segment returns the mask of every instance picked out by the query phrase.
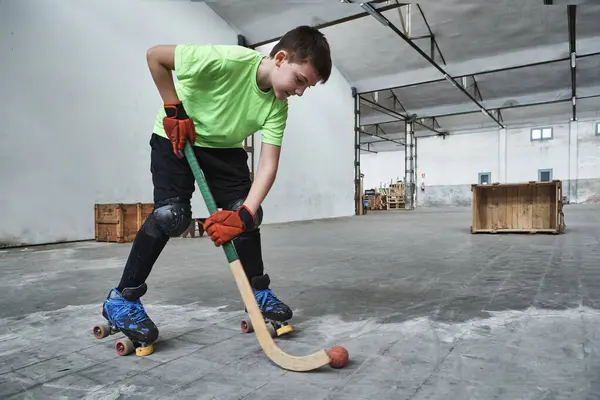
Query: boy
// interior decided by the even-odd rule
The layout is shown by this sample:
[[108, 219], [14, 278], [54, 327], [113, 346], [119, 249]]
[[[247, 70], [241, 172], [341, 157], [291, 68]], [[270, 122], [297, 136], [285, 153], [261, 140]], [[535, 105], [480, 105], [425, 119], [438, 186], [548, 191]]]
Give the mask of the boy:
[[[190, 201], [195, 188], [195, 180], [183, 151], [186, 140], [190, 141], [218, 207], [223, 209], [208, 217], [203, 226], [217, 247], [232, 240], [264, 316], [282, 322], [291, 319], [293, 311], [269, 290], [270, 278], [264, 273], [259, 226], [262, 220], [262, 204], [275, 179], [288, 109], [287, 98], [294, 95], [301, 96], [307, 88], [328, 80], [331, 72], [331, 60], [328, 42], [319, 31], [307, 26], [300, 26], [286, 33], [267, 57], [254, 50], [239, 46], [215, 45], [161, 45], [150, 48], [146, 54], [149, 70], [164, 104], [159, 111], [150, 140], [151, 152], [151, 170], [154, 189], [154, 209], [136, 235], [119, 284], [109, 292], [103, 306], [103, 316], [131, 339], [146, 344], [152, 344], [158, 337], [158, 328], [148, 316], [140, 300], [147, 290], [146, 281], [154, 264], [170, 238], [180, 236], [190, 224], [192, 215]], [[251, 181], [243, 140], [259, 130], [262, 134], [261, 152], [255, 180]], [[174, 83], [171, 70], [175, 72], [178, 82]]]

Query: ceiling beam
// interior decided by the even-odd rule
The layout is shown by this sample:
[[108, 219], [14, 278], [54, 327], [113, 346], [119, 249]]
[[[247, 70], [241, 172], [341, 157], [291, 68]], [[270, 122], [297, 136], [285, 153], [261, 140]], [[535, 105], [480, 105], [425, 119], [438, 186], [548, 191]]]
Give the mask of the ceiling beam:
[[[345, 17], [320, 24], [310, 26], [319, 30], [361, 18], [369, 16], [369, 12], [362, 12]], [[255, 49], [258, 47], [278, 41], [283, 37], [278, 35], [278, 37], [272, 38], [248, 45], [249, 48]], [[378, 11], [383, 12], [387, 11], [401, 7], [411, 3], [397, 3], [389, 5], [376, 8]], [[347, 1], [341, 1], [344, 2], [349, 2]]]
[[[370, 133], [358, 128], [356, 129], [362, 134], [367, 135], [371, 137], [376, 137], [382, 139], [383, 141], [387, 141], [392, 142], [399, 145], [404, 145], [404, 143], [396, 141], [392, 139], [390, 139], [384, 136], [379, 135], [379, 131], [384, 132], [382, 133], [387, 134], [378, 126], [380, 125], [375, 125], [375, 129], [376, 129], [375, 133]], [[368, 142], [360, 142], [360, 144], [363, 144]]]
[[[415, 119], [419, 117], [415, 115], [410, 116], [404, 115], [373, 102], [360, 96], [360, 102], [366, 106], [371, 108], [382, 113], [398, 119], [404, 121], [410, 120], [414, 120], [414, 123], [438, 134], [445, 134], [448, 132], [443, 132], [435, 129], [424, 124]], [[378, 125], [376, 124], [370, 124], [373, 125]]]
[[[519, 108], [536, 106], [556, 104], [568, 102], [573, 101], [569, 98], [565, 99], [551, 100], [536, 102], [519, 104], [515, 105], [508, 106], [504, 106], [493, 109], [492, 111], [500, 112], [502, 110], [507, 110]], [[455, 116], [464, 115], [474, 114], [480, 111], [462, 111], [458, 112], [443, 114], [438, 114], [429, 116], [423, 118], [439, 118]], [[581, 100], [596, 98], [600, 98], [600, 94], [595, 94], [593, 95], [585, 96], [581, 96], [576, 99]]]
[[577, 59], [576, 50], [576, 16], [577, 6], [569, 4], [567, 7], [568, 20], [569, 42], [569, 49], [571, 60], [571, 88], [572, 94], [571, 98], [572, 102], [572, 111], [573, 113], [572, 120], [577, 121], [576, 101], [576, 57]]
[[[437, 50], [439, 54], [443, 64], [446, 65], [446, 62], [444, 57], [439, 47], [434, 34], [432, 31], [427, 19], [420, 5], [418, 3], [417, 6], [423, 19], [430, 34], [431, 52], [431, 58], [435, 60], [435, 51], [434, 47], [438, 49]], [[412, 38], [413, 40], [416, 38]]]
[[[571, 56], [556, 59], [513, 66], [509, 67], [486, 70], [475, 72], [471, 74], [459, 76], [461, 78], [464, 76], [471, 76], [475, 77], [481, 75], [496, 73], [519, 69], [544, 65], [560, 62], [571, 61]], [[442, 78], [440, 79], [436, 79], [425, 81], [412, 83], [404, 85], [389, 87], [384, 89], [380, 89], [360, 92], [361, 95], [368, 94], [384, 90], [390, 90], [401, 89], [435, 83], [443, 82], [446, 79]], [[599, 56], [600, 52], [594, 52], [587, 54], [581, 54], [576, 56], [577, 60], [588, 57]]]
[[367, 146], [367, 149], [360, 148], [359, 150], [362, 151], [364, 151], [372, 153], [377, 154], [377, 151], [374, 151], [370, 150], [371, 143], [370, 142], [366, 142]]
[[469, 93], [457, 83], [455, 79], [448, 74], [443, 68], [424, 52], [392, 23], [368, 3], [361, 3], [361, 6], [379, 22], [383, 25], [388, 27], [404, 40], [408, 44], [443, 75], [450, 83], [466, 95], [471, 101], [477, 105], [482, 112], [497, 123], [499, 127], [504, 128], [504, 125], [495, 117], [478, 101]]

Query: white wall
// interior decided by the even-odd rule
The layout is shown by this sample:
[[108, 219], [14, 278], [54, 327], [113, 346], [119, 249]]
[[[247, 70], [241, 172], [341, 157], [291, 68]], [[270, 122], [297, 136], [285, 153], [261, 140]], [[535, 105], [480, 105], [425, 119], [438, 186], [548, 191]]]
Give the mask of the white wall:
[[360, 159], [361, 165], [361, 172], [364, 174], [363, 185], [364, 190], [378, 188], [386, 184], [394, 183], [398, 180], [404, 179], [405, 173], [405, 151], [394, 151], [392, 152], [382, 152], [378, 153], [362, 154]]
[[[194, 43], [237, 44], [237, 34], [203, 2], [179, 2], [131, 0], [126, 2], [92, 0], [84, 2], [30, 0], [0, 2], [0, 51], [3, 55], [0, 91], [6, 101], [0, 109], [0, 136], [2, 143], [0, 150], [0, 245], [44, 243], [94, 238], [94, 203], [131, 202], [152, 202], [152, 187], [148, 144], [157, 110], [162, 102], [148, 71], [145, 57], [147, 48], [157, 44]], [[267, 202], [265, 222], [347, 215], [353, 212], [352, 100], [349, 86], [336, 71], [327, 86], [310, 90], [301, 101], [293, 99], [278, 180]], [[201, 194], [197, 190], [192, 204], [194, 216], [207, 216]], [[30, 150], [38, 145], [35, 156]], [[316, 156], [324, 157], [323, 161], [317, 162]]]
[[600, 136], [595, 136], [595, 123], [600, 122], [600, 118], [596, 119], [598, 120], [579, 122], [577, 132], [577, 159], [578, 157], [577, 179], [593, 179], [600, 178]]
[[[353, 150], [354, 108], [350, 85], [334, 66], [329, 82], [307, 89], [301, 98], [297, 97], [289, 99], [289, 115], [283, 143], [279, 169], [277, 178], [268, 196], [263, 204], [265, 223], [346, 216], [354, 215], [354, 155]], [[255, 169], [258, 165], [260, 152], [260, 134], [255, 136]], [[267, 55], [275, 43], [256, 49]]]
[[[478, 182], [478, 173], [483, 172], [491, 172], [491, 182], [525, 182], [538, 179], [538, 169], [553, 169], [553, 179], [563, 180], [563, 193], [572, 202], [583, 202], [600, 194], [600, 136], [595, 136], [595, 124], [600, 118], [545, 125], [525, 125], [503, 129], [494, 129], [480, 132], [474, 131], [452, 133], [444, 139], [437, 137], [418, 138], [417, 170], [418, 176], [417, 185], [421, 184], [421, 174], [424, 173], [425, 191], [418, 193], [418, 204], [423, 205], [464, 205], [471, 201], [470, 185]], [[361, 156], [361, 165], [365, 173], [372, 175], [369, 182], [387, 179], [389, 175], [389, 159], [404, 157], [403, 152], [387, 152]], [[530, 127], [549, 126], [553, 128], [554, 139], [546, 141], [530, 141]]]
[[499, 146], [498, 131], [458, 135], [450, 135], [445, 138], [435, 137], [419, 138], [417, 150], [417, 170], [420, 184], [420, 176], [424, 172], [426, 186], [443, 185], [455, 185], [473, 182], [477, 182], [478, 172], [491, 172], [491, 180], [498, 180], [499, 162], [498, 150]]
[[538, 169], [552, 169], [552, 179], [569, 180], [569, 123], [564, 124], [550, 125], [553, 129], [553, 139], [545, 141], [530, 141], [530, 127], [526, 127], [518, 129], [508, 129], [506, 136], [506, 157], [508, 161], [506, 164], [506, 177], [505, 182], [526, 182], [538, 179]]

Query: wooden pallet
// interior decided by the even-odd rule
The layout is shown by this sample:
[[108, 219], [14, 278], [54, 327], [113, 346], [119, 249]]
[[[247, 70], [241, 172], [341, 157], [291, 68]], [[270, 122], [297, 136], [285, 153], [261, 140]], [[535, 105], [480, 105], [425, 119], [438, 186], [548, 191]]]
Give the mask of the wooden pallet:
[[141, 226], [153, 210], [153, 203], [110, 203], [106, 204], [95, 204], [95, 240], [99, 242], [115, 242], [119, 243], [132, 242]]

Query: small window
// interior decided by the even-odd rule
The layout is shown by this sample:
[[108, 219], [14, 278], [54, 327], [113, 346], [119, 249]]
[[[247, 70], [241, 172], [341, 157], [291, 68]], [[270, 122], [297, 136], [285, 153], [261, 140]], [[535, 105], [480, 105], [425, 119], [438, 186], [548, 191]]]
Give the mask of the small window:
[[538, 140], [549, 140], [553, 138], [553, 129], [551, 128], [545, 127], [547, 128], [532, 128], [530, 133], [532, 142], [533, 141]]
[[596, 122], [595, 125], [595, 134], [596, 136], [600, 136], [600, 122]]
[[553, 177], [552, 176], [552, 169], [541, 169], [539, 170], [538, 171], [538, 181], [543, 182], [548, 182], [552, 181]]
[[491, 174], [490, 172], [486, 172], [484, 173], [480, 173], [478, 174], [478, 178], [479, 184], [490, 184], [491, 182]]

